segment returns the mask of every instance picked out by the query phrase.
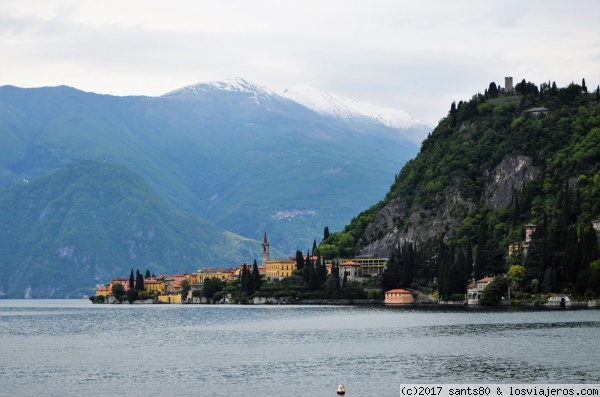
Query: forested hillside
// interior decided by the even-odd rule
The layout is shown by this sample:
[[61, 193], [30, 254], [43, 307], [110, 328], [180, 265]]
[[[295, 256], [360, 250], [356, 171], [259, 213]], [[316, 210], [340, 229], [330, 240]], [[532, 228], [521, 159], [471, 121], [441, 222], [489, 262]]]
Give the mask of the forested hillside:
[[[359, 215], [342, 231], [331, 235], [320, 244], [320, 252], [329, 257], [358, 255], [391, 256], [391, 271], [387, 274], [388, 286], [415, 286], [436, 284], [443, 296], [464, 292], [469, 279], [505, 273], [514, 265], [523, 266], [524, 274], [517, 278], [524, 291], [566, 291], [578, 294], [600, 294], [600, 266], [597, 236], [590, 222], [600, 218], [600, 142], [599, 89], [589, 93], [584, 81], [561, 88], [549, 82], [538, 85], [524, 80], [515, 86], [515, 94], [509, 95], [493, 83], [481, 94], [474, 95], [470, 100], [453, 103], [448, 114], [423, 143], [419, 155], [403, 167], [383, 200]], [[536, 225], [532, 241], [524, 245], [527, 224]], [[514, 247], [509, 256], [509, 245]]]
[[0, 192], [0, 298], [51, 298], [80, 297], [94, 292], [96, 284], [104, 283], [112, 277], [126, 276], [131, 268], [150, 269], [157, 274], [192, 271], [226, 261], [235, 264], [258, 256], [259, 243], [224, 231], [188, 213], [183, 212], [165, 202], [142, 177], [121, 166], [85, 160], [70, 165], [52, 174]]

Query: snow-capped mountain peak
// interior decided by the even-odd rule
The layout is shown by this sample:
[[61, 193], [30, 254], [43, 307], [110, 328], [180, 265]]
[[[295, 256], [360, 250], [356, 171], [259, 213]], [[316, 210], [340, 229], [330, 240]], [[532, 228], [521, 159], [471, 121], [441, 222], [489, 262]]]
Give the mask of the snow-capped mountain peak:
[[379, 107], [370, 103], [358, 101], [333, 94], [312, 87], [304, 86], [299, 86], [285, 90], [282, 94], [282, 96], [301, 104], [317, 112], [323, 114], [335, 116], [350, 122], [359, 118], [364, 118], [379, 122], [389, 127], [401, 129], [414, 128], [431, 130], [432, 126], [427, 123], [414, 118], [404, 111], [399, 109]]
[[241, 78], [234, 78], [225, 80], [194, 84], [183, 87], [169, 92], [163, 95], [163, 97], [171, 97], [190, 96], [201, 95], [208, 93], [223, 92], [223, 91], [236, 93], [251, 94], [251, 96], [258, 100], [259, 97], [268, 98], [279, 95], [267, 87], [259, 85]]

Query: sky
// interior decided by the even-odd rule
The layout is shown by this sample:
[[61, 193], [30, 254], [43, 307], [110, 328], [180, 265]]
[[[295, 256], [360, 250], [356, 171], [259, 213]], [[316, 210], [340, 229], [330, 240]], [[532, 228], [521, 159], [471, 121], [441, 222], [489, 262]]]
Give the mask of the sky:
[[447, 114], [452, 101], [466, 100], [487, 88], [492, 81], [503, 86], [505, 76], [512, 76], [515, 84], [523, 79], [536, 83], [555, 81], [559, 87], [584, 80], [590, 89], [600, 84], [600, 0], [525, 1], [431, 0], [310, 0], [296, 1], [274, 0], [101, 0], [0, 0], [0, 85], [31, 87], [66, 85], [86, 91], [115, 95], [142, 95], [157, 96], [187, 85], [239, 77], [278, 91], [298, 85], [311, 86], [339, 95], [385, 107], [397, 108], [434, 125]]

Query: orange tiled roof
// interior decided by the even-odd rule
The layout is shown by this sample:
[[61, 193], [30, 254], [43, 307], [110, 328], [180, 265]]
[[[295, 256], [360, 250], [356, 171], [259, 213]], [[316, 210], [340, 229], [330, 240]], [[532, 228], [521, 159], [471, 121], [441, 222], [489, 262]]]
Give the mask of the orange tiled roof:
[[385, 292], [386, 294], [389, 293], [406, 293], [410, 294], [410, 291], [409, 291], [402, 289], [392, 289], [394, 290], [390, 290]]

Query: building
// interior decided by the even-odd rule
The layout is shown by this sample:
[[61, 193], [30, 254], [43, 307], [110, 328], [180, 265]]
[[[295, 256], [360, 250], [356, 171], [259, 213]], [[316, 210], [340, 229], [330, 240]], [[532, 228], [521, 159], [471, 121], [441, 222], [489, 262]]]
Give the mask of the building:
[[339, 265], [339, 275], [340, 279], [346, 278], [349, 281], [360, 281], [358, 280], [361, 276], [361, 265], [353, 261], [345, 261]]
[[266, 271], [266, 275], [267, 279], [272, 280], [289, 277], [291, 277], [296, 269], [296, 261], [291, 259], [275, 259], [271, 260], [267, 260], [265, 265]]
[[204, 283], [204, 280], [208, 278], [216, 278], [222, 280], [229, 280], [234, 278], [235, 276], [236, 269], [232, 268], [218, 268], [214, 269], [211, 268], [199, 269], [197, 273], [197, 283]]
[[112, 293], [111, 292], [110, 285], [100, 285], [102, 286], [98, 286], [97, 289], [96, 296], [103, 296], [105, 297]]
[[592, 223], [594, 230], [599, 231], [600, 231], [600, 219], [598, 219], [593, 221], [592, 222]]
[[377, 258], [364, 256], [345, 260], [356, 263], [360, 265], [360, 271], [362, 276], [368, 274], [373, 276], [383, 274], [387, 266], [388, 258]]
[[156, 295], [161, 294], [161, 295], [165, 293], [165, 285], [164, 278], [162, 279], [144, 279], [144, 287], [145, 291], [149, 292]]
[[384, 303], [387, 305], [402, 305], [415, 303], [413, 298], [411, 292], [403, 289], [394, 289], [385, 292], [385, 299]]
[[533, 224], [527, 224], [525, 227], [525, 240], [520, 242], [516, 241], [509, 245], [508, 250], [509, 257], [513, 257], [522, 254], [526, 256], [531, 241], [532, 241], [537, 225]]
[[129, 279], [123, 278], [116, 278], [110, 280], [109, 287], [111, 291], [114, 284], [119, 283], [123, 285], [125, 291], [126, 293], [129, 289]]
[[507, 95], [511, 95], [514, 93], [513, 82], [513, 77], [505, 77], [505, 94]]
[[166, 303], [181, 303], [181, 295], [177, 294], [178, 295], [162, 295], [158, 296], [158, 300], [161, 302]]
[[467, 305], [475, 305], [479, 304], [480, 297], [484, 290], [486, 286], [494, 280], [494, 277], [486, 277], [479, 280], [469, 286], [467, 293]]
[[527, 110], [522, 113], [524, 114], [528, 114], [537, 117], [544, 115], [550, 110], [544, 107], [536, 107]]

